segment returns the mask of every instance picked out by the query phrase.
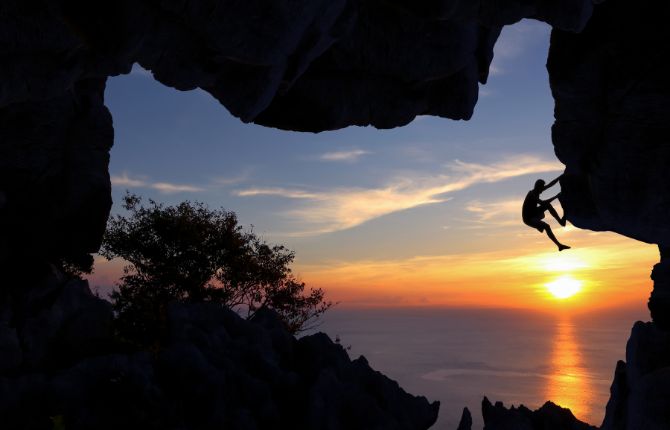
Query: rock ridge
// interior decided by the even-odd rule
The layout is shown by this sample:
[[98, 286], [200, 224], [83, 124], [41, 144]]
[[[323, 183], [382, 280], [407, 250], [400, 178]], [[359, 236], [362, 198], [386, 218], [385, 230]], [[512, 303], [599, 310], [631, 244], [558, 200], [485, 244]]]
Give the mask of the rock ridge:
[[3, 307], [0, 313], [0, 421], [6, 429], [51, 429], [57, 419], [66, 429], [115, 429], [124, 428], [163, 429], [258, 429], [275, 428], [308, 429], [428, 429], [436, 420], [440, 403], [407, 394], [396, 383], [370, 367], [363, 356], [351, 361], [344, 349], [321, 332], [297, 339], [288, 333], [274, 313], [262, 310], [252, 321], [246, 321], [230, 310], [214, 304], [173, 304], [168, 311], [168, 330], [162, 343], [149, 350], [131, 348], [113, 334], [111, 304], [91, 294], [86, 281], [64, 279], [55, 272], [44, 280], [39, 291], [22, 292], [23, 313]]

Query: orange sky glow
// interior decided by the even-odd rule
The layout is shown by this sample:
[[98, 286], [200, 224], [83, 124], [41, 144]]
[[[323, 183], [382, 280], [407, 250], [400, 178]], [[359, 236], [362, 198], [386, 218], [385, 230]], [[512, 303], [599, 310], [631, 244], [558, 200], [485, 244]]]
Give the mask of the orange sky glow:
[[[659, 258], [656, 246], [642, 243], [611, 233], [595, 233], [572, 228], [568, 237], [573, 249], [559, 253], [545, 237], [530, 230], [528, 237], [533, 237], [534, 241], [517, 243], [513, 248], [493, 251], [443, 255], [419, 256], [404, 259], [340, 261], [303, 263], [298, 259], [293, 268], [297, 276], [309, 286], [323, 288], [329, 298], [342, 307], [442, 307], [519, 308], [545, 311], [588, 310], [644, 306], [652, 286], [649, 276], [652, 268]], [[96, 260], [96, 272], [90, 280], [93, 288], [102, 285], [104, 290], [115, 283], [121, 273], [122, 263], [118, 261], [107, 262], [99, 256]], [[578, 291], [570, 297], [559, 299], [550, 292], [551, 283], [567, 279], [579, 285]]]
[[[559, 253], [546, 238], [524, 247], [492, 252], [416, 257], [398, 260], [338, 262], [314, 265], [300, 265], [295, 269], [303, 281], [325, 289], [331, 299], [339, 302], [343, 306], [375, 306], [379, 307], [418, 306], [434, 306], [524, 308], [549, 311], [571, 309], [581, 310], [641, 306], [645, 304], [652, 285], [649, 275], [652, 267], [658, 260], [658, 252], [656, 247], [610, 233], [595, 233], [576, 230], [569, 236], [573, 249]], [[580, 289], [571, 297], [560, 299], [550, 293], [548, 284], [565, 277], [578, 282]]]

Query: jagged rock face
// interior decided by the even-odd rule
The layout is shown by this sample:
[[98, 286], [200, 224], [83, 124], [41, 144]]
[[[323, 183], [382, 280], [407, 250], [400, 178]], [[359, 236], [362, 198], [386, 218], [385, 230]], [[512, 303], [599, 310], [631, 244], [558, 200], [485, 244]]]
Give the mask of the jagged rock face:
[[604, 420], [601, 426], [601, 430], [625, 430], [627, 417], [627, 402], [629, 391], [626, 370], [626, 362], [619, 360], [617, 363], [613, 381], [610, 388], [610, 398], [607, 404]]
[[670, 425], [670, 333], [662, 330], [654, 323], [637, 322], [633, 328], [626, 349], [626, 363], [618, 362], [602, 430], [666, 430]]
[[598, 7], [583, 32], [574, 34], [555, 29], [552, 34], [548, 65], [551, 86], [555, 101], [555, 122], [552, 132], [556, 155], [567, 167], [561, 182], [562, 191], [561, 201], [568, 219], [578, 227], [594, 230], [609, 230], [646, 242], [659, 244], [663, 260], [653, 270], [654, 289], [648, 305], [655, 322], [665, 329], [670, 330], [670, 215], [670, 170], [667, 166], [670, 159], [670, 84], [667, 78], [664, 54], [670, 39], [667, 23], [670, 18], [670, 4], [645, 0], [632, 4], [622, 0], [609, 0]]
[[108, 171], [109, 153], [113, 140], [112, 118], [109, 112], [102, 102], [105, 78], [78, 81], [62, 95], [39, 101], [13, 103], [0, 108], [0, 262], [9, 256], [15, 261], [30, 261], [35, 254], [54, 260], [59, 257], [97, 251], [105, 227], [106, 218], [111, 208], [111, 186]]
[[244, 320], [235, 313], [214, 304], [186, 305], [177, 303], [168, 310], [168, 327], [164, 342], [151, 351], [134, 351], [113, 335], [111, 304], [92, 295], [85, 281], [64, 279], [55, 272], [44, 278], [40, 286], [29, 291], [18, 289], [13, 293], [14, 308], [0, 308], [0, 420], [3, 428], [51, 429], [56, 418], [68, 429], [260, 429], [275, 428], [308, 429], [427, 429], [437, 420], [439, 404], [404, 392], [397, 383], [370, 368], [364, 357], [351, 361], [344, 349], [322, 333], [296, 339], [286, 331], [277, 317], [269, 311], [259, 312], [252, 322]]
[[597, 7], [585, 30], [576, 34], [555, 29], [552, 34], [548, 65], [551, 86], [555, 102], [555, 122], [552, 132], [556, 155], [566, 166], [566, 174], [562, 181], [563, 193], [561, 200], [569, 220], [578, 227], [596, 230], [611, 230], [636, 239], [665, 246], [670, 245], [670, 171], [667, 167], [670, 156], [670, 83], [667, 77], [665, 54], [670, 36], [667, 23], [670, 18], [670, 4], [646, 0], [633, 3], [621, 0], [610, 0]]
[[0, 159], [0, 264], [31, 259], [51, 260], [96, 251], [111, 203], [107, 163], [113, 136], [111, 118], [102, 101], [106, 77], [129, 72], [135, 61], [151, 71], [158, 82], [182, 90], [201, 88], [213, 95], [234, 115], [244, 121], [293, 130], [322, 131], [356, 124], [386, 128], [404, 125], [420, 114], [468, 120], [477, 101], [478, 83], [486, 81], [493, 46], [502, 27], [527, 16], [543, 20], [559, 28], [574, 32], [583, 28], [593, 10], [593, 0], [551, 1], [547, 0], [499, 1], [432, 0], [425, 2], [367, 0], [233, 1], [229, 0], [169, 1], [7, 0], [0, 7]]
[[482, 403], [482, 414], [484, 421], [484, 430], [597, 430], [597, 428], [580, 421], [573, 415], [569, 409], [563, 408], [549, 401], [537, 410], [533, 411], [522, 405], [518, 407], [511, 406], [508, 410], [500, 401], [493, 404], [485, 397]]

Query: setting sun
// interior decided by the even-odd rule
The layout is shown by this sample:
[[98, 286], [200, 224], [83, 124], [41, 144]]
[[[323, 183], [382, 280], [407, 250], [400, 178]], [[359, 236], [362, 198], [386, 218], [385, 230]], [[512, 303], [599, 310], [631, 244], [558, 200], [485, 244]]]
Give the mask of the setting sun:
[[546, 286], [550, 293], [555, 297], [559, 299], [563, 299], [568, 298], [574, 295], [581, 290], [582, 282], [573, 278], [569, 276], [562, 276], [554, 281], [546, 284]]

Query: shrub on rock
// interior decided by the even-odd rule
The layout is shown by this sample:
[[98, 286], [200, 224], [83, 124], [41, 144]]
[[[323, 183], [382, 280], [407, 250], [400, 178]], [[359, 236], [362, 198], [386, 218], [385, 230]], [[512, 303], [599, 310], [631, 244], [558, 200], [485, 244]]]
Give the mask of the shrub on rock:
[[124, 208], [129, 212], [128, 216], [117, 215], [109, 220], [100, 253], [108, 259], [121, 258], [128, 262], [116, 291], [112, 294], [119, 330], [128, 339], [148, 345], [160, 338], [165, 329], [167, 305], [172, 302], [213, 302], [238, 310], [250, 317], [263, 307], [271, 308], [278, 314], [288, 330], [293, 334], [307, 328], [333, 304], [324, 300], [324, 292], [320, 289], [312, 289], [305, 294], [305, 284], [297, 280], [289, 268], [295, 254], [283, 246], [267, 244], [251, 231], [245, 231], [239, 224], [234, 212], [210, 209], [202, 203], [185, 201], [175, 206], [165, 206], [150, 199], [148, 206], [144, 206], [139, 196], [128, 194], [124, 197]]

